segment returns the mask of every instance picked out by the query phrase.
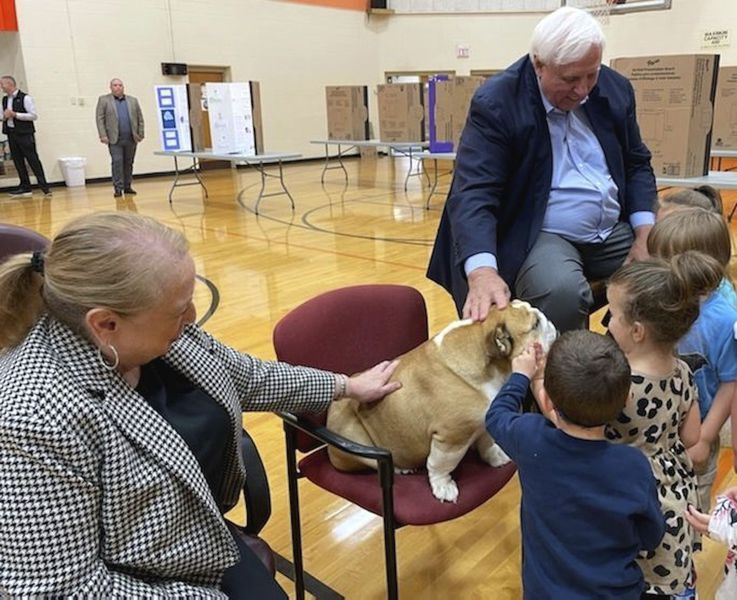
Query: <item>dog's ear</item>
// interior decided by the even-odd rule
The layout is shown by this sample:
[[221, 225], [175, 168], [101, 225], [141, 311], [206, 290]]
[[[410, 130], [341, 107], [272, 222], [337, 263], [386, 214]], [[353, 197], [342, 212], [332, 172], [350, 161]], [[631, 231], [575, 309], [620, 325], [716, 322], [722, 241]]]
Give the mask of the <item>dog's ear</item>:
[[504, 323], [499, 323], [489, 334], [487, 338], [487, 351], [489, 356], [493, 359], [507, 358], [511, 355], [513, 348], [513, 340], [512, 336], [506, 327]]

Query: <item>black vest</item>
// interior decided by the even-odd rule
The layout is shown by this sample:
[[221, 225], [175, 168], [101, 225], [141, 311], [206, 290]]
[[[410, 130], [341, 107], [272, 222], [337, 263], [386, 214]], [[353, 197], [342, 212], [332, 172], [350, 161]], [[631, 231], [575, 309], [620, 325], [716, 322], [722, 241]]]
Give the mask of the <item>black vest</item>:
[[[14, 127], [8, 127], [7, 120], [3, 120], [2, 132], [7, 135], [9, 131], [19, 134], [33, 134], [35, 130], [33, 121], [24, 121], [26, 120], [13, 119]], [[12, 102], [12, 109], [14, 112], [25, 113], [26, 111], [24, 104], [25, 93], [19, 90], [18, 91]], [[9, 96], [5, 95], [2, 99], [3, 112], [7, 107]]]

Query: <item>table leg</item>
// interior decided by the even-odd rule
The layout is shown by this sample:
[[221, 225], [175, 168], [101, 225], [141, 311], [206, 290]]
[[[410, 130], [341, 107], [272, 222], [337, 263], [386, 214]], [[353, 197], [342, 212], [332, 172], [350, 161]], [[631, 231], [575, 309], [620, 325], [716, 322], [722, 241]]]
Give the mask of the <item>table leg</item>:
[[430, 191], [428, 195], [425, 208], [429, 211], [430, 206], [430, 202], [433, 195], [435, 194], [438, 182], [438, 163], [437, 159], [433, 159], [434, 167], [434, 175]]
[[[279, 171], [278, 175], [267, 173], [265, 162], [251, 163], [245, 163], [252, 166], [259, 172], [261, 180], [261, 185], [254, 207], [254, 213], [258, 216], [260, 203], [263, 198], [281, 195], [287, 195], [290, 200], [292, 210], [295, 211], [295, 204], [292, 196], [285, 185], [283, 173], [283, 164], [282, 160], [278, 160], [278, 167]], [[281, 191], [270, 193], [265, 193], [266, 181], [268, 177], [279, 179]], [[238, 203], [245, 207], [242, 200], [242, 196], [245, 191], [245, 187], [239, 191], [237, 198]]]
[[[329, 146], [326, 142], [325, 147], [325, 161], [321, 175], [321, 183], [324, 183], [326, 170], [342, 169], [346, 182], [348, 181], [348, 176], [347, 171], [342, 160], [343, 152], [340, 144], [337, 144], [338, 150], [337, 158], [338, 162], [338, 165], [330, 166]], [[356, 146], [350, 144], [345, 152], [348, 152], [352, 148]]]
[[173, 192], [175, 188], [179, 179], [178, 159], [177, 156], [174, 156], [175, 176], [174, 181], [168, 195], [168, 199], [170, 204], [172, 204], [172, 198]]
[[[172, 204], [173, 200], [173, 193], [175, 188], [193, 185], [198, 185], [203, 188], [206, 198], [209, 197], [207, 188], [206, 187], [198, 172], [199, 170], [199, 162], [197, 157], [192, 157], [192, 165], [191, 169], [197, 181], [181, 183], [179, 182], [182, 173], [178, 166], [178, 157], [174, 154], [175, 176], [174, 181], [168, 195], [169, 203]], [[190, 169], [185, 169], [186, 171]]]
[[425, 175], [427, 179], [428, 185], [431, 183], [429, 175], [424, 171], [413, 174], [412, 172], [413, 166], [413, 150], [412, 146], [409, 146], [408, 151], [405, 153], [400, 150], [395, 149], [409, 158], [409, 166], [405, 177], [404, 186], [404, 191], [406, 192], [408, 188], [408, 182], [410, 177], [414, 175], [420, 176]]

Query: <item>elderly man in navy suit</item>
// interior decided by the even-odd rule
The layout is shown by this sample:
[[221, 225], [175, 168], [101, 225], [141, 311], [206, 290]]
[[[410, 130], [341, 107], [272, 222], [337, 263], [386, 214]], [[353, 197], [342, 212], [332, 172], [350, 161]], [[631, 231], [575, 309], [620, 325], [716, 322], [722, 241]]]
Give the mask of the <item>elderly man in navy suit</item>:
[[492, 306], [505, 307], [512, 294], [540, 308], [561, 331], [584, 327], [593, 301], [589, 280], [606, 278], [626, 261], [646, 257], [646, 237], [653, 223], [656, 188], [648, 150], [641, 138], [636, 120], [634, 93], [629, 81], [601, 63], [605, 40], [599, 23], [586, 11], [562, 7], [544, 18], [533, 31], [530, 53], [484, 84], [474, 96], [458, 150], [455, 173], [429, 265], [428, 276], [452, 293], [460, 316], [483, 321]]

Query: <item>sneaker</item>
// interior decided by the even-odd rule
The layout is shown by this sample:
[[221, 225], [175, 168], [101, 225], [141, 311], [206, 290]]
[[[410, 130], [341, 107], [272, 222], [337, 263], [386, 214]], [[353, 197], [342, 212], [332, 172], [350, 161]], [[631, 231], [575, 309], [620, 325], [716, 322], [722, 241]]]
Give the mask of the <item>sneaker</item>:
[[122, 197], [123, 194], [121, 190], [115, 190], [114, 192], [114, 196], [115, 198], [119, 198]]
[[9, 192], [10, 197], [31, 197], [32, 195], [32, 191], [28, 189], [17, 189]]
[[125, 188], [124, 191], [125, 194], [132, 195], [136, 195], [137, 193], [136, 191], [131, 188]]
[[698, 600], [698, 596], [696, 592], [695, 588], [688, 588], [681, 592], [677, 593], [672, 596], [674, 599], [681, 600]]

